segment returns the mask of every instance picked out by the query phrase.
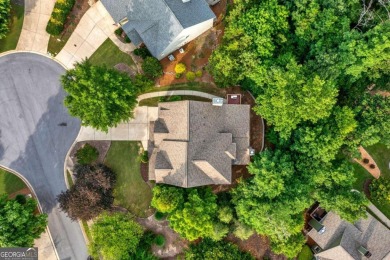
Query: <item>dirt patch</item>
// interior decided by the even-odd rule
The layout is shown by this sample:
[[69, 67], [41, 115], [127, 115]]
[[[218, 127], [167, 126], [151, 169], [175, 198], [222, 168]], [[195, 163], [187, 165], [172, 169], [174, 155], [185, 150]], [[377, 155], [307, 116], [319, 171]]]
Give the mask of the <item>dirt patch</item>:
[[153, 215], [147, 218], [138, 218], [137, 222], [144, 227], [144, 228], [153, 232], [156, 234], [160, 234], [164, 235], [165, 239], [165, 243], [164, 247], [159, 247], [155, 245], [152, 246], [152, 251], [157, 257], [167, 259], [176, 259], [176, 257], [184, 252], [184, 250], [188, 248], [188, 242], [182, 238], [175, 232], [170, 228], [167, 221], [157, 221]]
[[69, 157], [70, 157], [73, 163], [76, 164], [77, 160], [76, 156], [75, 155], [77, 151], [87, 143], [94, 147], [98, 150], [99, 154], [99, 156], [96, 162], [99, 163], [103, 163], [111, 144], [111, 141], [84, 141], [76, 143], [71, 152]]
[[371, 196], [369, 187], [373, 180], [372, 179], [369, 179], [365, 180], [365, 181], [363, 185], [363, 190], [367, 198], [370, 199]]
[[135, 78], [135, 77], [138, 73], [137, 67], [135, 65], [131, 67], [124, 63], [120, 63], [116, 65], [113, 67], [119, 71], [126, 73], [128, 75], [133, 79]]
[[257, 259], [264, 259], [262, 258], [267, 257], [270, 259], [280, 260], [284, 260], [288, 258], [282, 255], [277, 255], [273, 253], [270, 249], [270, 246], [269, 241], [265, 236], [261, 236], [257, 234], [255, 234], [250, 237], [246, 240], [242, 240], [236, 237], [232, 234], [229, 234], [226, 239], [226, 240], [235, 244], [239, 247], [239, 249], [243, 251], [248, 252], [254, 257]]
[[206, 82], [214, 85], [212, 77], [206, 70], [209, 58], [211, 54], [216, 48], [221, 41], [224, 29], [224, 25], [222, 22], [226, 12], [227, 0], [221, 0], [218, 4], [214, 5], [212, 9], [217, 18], [213, 28], [209, 30], [194, 40], [184, 46], [183, 45], [184, 53], [180, 53], [178, 50], [171, 54], [175, 57], [175, 61], [170, 61], [167, 57], [161, 60], [161, 63], [163, 67], [164, 75], [157, 80], [157, 85], [164, 86], [175, 84], [188, 82], [184, 74], [180, 78], [176, 79], [174, 69], [177, 63], [181, 63], [185, 64], [187, 68], [187, 72], [190, 71], [196, 72], [197, 71], [202, 71], [202, 76], [196, 79], [197, 82]]
[[[367, 170], [373, 177], [377, 179], [379, 178], [381, 173], [379, 168], [374, 160], [362, 146], [359, 147], [359, 151], [361, 154], [361, 159], [357, 159], [355, 158], [354, 160]], [[366, 159], [368, 160], [368, 163], [364, 163], [365, 158]], [[374, 168], [369, 167], [373, 164]]]
[[17, 195], [21, 194], [22, 195], [26, 195], [31, 194], [33, 197], [33, 194], [28, 187], [26, 187], [20, 190], [10, 194], [9, 197], [10, 199], [14, 199]]
[[141, 161], [140, 168], [141, 175], [144, 181], [147, 182], [149, 181], [149, 172], [148, 174], [149, 168], [148, 170], [149, 166], [148, 168], [149, 164], [147, 163], [142, 163]]

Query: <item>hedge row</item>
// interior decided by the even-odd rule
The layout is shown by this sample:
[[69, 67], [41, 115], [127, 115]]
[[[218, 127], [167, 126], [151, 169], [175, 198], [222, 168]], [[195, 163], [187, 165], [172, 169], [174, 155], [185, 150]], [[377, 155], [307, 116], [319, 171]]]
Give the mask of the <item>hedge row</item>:
[[46, 30], [49, 34], [54, 36], [59, 34], [63, 31], [65, 22], [75, 3], [75, 0], [57, 0], [55, 4], [54, 8], [49, 21], [47, 25]]

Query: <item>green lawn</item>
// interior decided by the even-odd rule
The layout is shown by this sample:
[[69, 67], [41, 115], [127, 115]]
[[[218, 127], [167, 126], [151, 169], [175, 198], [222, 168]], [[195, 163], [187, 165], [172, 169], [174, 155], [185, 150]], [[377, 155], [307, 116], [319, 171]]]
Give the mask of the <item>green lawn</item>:
[[16, 4], [11, 1], [11, 16], [10, 31], [6, 37], [0, 40], [0, 52], [4, 52], [6, 51], [13, 50], [16, 48], [20, 34], [22, 29], [24, 16], [24, 6], [21, 6]]
[[[390, 178], [389, 161], [390, 163], [390, 150], [385, 145], [381, 144], [376, 144], [369, 147], [365, 147], [365, 148], [375, 161], [381, 171], [381, 178]], [[356, 163], [353, 164], [355, 171], [355, 176], [356, 180], [354, 186], [355, 189], [362, 191], [365, 180], [370, 179], [374, 179], [363, 167]], [[384, 214], [390, 219], [390, 204], [383, 204], [371, 199], [372, 203]]]
[[[167, 97], [159, 97], [151, 98], [143, 100], [139, 103], [139, 106], [144, 106], [157, 107], [158, 103], [160, 102], [179, 101], [176, 99], [171, 100], [170, 101], [169, 96]], [[200, 101], [211, 102], [211, 100], [206, 98], [199, 97], [193, 96], [171, 96], [174, 97], [180, 97], [180, 100], [193, 100]]]
[[120, 63], [124, 63], [128, 65], [129, 66], [134, 65], [134, 61], [132, 60], [131, 56], [123, 52], [113, 43], [111, 39], [108, 38], [95, 52], [89, 59], [92, 64], [95, 65], [101, 65], [105, 64], [109, 67], [113, 67], [117, 64]]
[[313, 254], [310, 248], [308, 248], [310, 247], [306, 245], [304, 246], [303, 246], [302, 250], [298, 255], [297, 260], [309, 260], [313, 259]]
[[113, 170], [117, 175], [117, 181], [114, 190], [115, 204], [128, 209], [129, 211], [137, 216], [143, 217], [147, 216], [147, 211], [149, 208], [152, 196], [152, 193], [150, 188], [143, 180], [140, 173], [140, 160], [138, 152], [141, 145], [139, 142], [119, 141], [113, 141], [106, 157], [105, 164]]
[[11, 194], [20, 190], [26, 187], [25, 183], [19, 178], [15, 175], [4, 170], [0, 169], [0, 194], [6, 193], [7, 194]]
[[211, 86], [210, 84], [201, 82], [190, 82], [188, 83], [181, 83], [168, 86], [161, 87], [157, 87], [145, 92], [145, 93], [152, 92], [164, 91], [173, 90], [188, 90], [199, 91], [223, 97], [225, 96], [225, 90], [221, 88]]

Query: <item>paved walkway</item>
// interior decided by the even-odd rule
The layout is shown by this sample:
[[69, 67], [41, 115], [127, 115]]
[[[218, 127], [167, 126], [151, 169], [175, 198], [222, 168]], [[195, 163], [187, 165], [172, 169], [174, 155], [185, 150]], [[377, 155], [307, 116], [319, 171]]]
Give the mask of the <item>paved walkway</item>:
[[[137, 101], [139, 102], [142, 100], [156, 97], [169, 96], [177, 95], [190, 96], [195, 96], [200, 97], [207, 98], [211, 100], [213, 98], [219, 98], [221, 97], [210, 94], [198, 91], [186, 90], [172, 90], [168, 91], [164, 91], [152, 92], [140, 95], [139, 97], [138, 95]], [[224, 101], [225, 104], [227, 102], [225, 98]]]
[[56, 0], [25, 0], [25, 12], [23, 25], [20, 37], [17, 45], [16, 50], [21, 51], [33, 51], [45, 54], [47, 54], [48, 43], [50, 36], [46, 31], [46, 26], [50, 18], [51, 13], [54, 7]]
[[141, 141], [144, 148], [147, 148], [147, 143], [149, 139], [149, 127], [150, 121], [155, 121], [158, 117], [158, 107], [149, 107], [143, 106], [141, 107], [137, 107], [134, 112], [134, 118], [128, 122], [119, 124], [116, 128], [110, 128], [107, 133], [93, 129], [92, 127], [81, 127], [78, 137], [76, 139], [77, 142], [83, 141], [98, 140], [124, 140]]
[[74, 62], [79, 62], [86, 58], [89, 58], [101, 45], [109, 36], [122, 51], [131, 51], [135, 48], [133, 44], [125, 44], [119, 41], [114, 33], [117, 28], [114, 21], [109, 14], [100, 1], [91, 6], [81, 19], [75, 30], [62, 50], [58, 54], [56, 58], [68, 68], [70, 69], [74, 67]]
[[383, 222], [389, 229], [390, 227], [390, 221], [377, 207], [370, 202], [370, 205], [369, 203], [368, 208]]

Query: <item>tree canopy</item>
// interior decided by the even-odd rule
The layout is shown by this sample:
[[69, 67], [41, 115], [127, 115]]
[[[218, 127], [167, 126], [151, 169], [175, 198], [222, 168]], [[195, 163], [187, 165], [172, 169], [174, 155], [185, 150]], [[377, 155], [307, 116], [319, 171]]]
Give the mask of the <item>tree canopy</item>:
[[92, 256], [97, 259], [101, 258], [107, 260], [118, 260], [116, 259], [124, 260], [131, 259], [130, 254], [136, 253], [138, 245], [143, 234], [143, 230], [141, 226], [132, 219], [129, 215], [121, 213], [115, 213], [110, 215], [105, 213], [98, 218], [96, 222], [92, 225], [91, 230], [92, 241], [89, 245], [89, 251]]
[[0, 0], [0, 39], [4, 38], [7, 34], [9, 31], [9, 21], [10, 17], [11, 5], [10, 0]]
[[102, 66], [92, 66], [89, 61], [86, 60], [76, 64], [75, 68], [67, 71], [61, 78], [62, 85], [64, 89], [68, 94], [64, 102], [72, 116], [79, 117], [83, 125], [107, 132], [109, 127], [114, 127], [123, 121], [126, 121], [133, 116], [133, 111], [137, 103], [137, 99], [138, 89], [127, 74]]
[[73, 220], [81, 219], [84, 220], [89, 220], [99, 215], [104, 210], [110, 209], [114, 200], [113, 195], [113, 189], [116, 179], [115, 174], [106, 166], [100, 164], [96, 165], [76, 165], [74, 170], [76, 179], [75, 183], [70, 189], [59, 194], [58, 199], [61, 209]]
[[184, 193], [182, 189], [180, 189], [166, 185], [158, 185], [153, 188], [153, 197], [151, 203], [151, 205], [159, 211], [163, 213], [168, 213], [172, 212], [183, 204], [184, 200]]
[[34, 239], [39, 238], [40, 236], [45, 230], [47, 223], [47, 214], [36, 214], [37, 206], [37, 202], [31, 198], [26, 199], [24, 203], [20, 203], [18, 200], [12, 199], [7, 199], [7, 195], [1, 195], [0, 198], [0, 247], [31, 247], [34, 243]]

